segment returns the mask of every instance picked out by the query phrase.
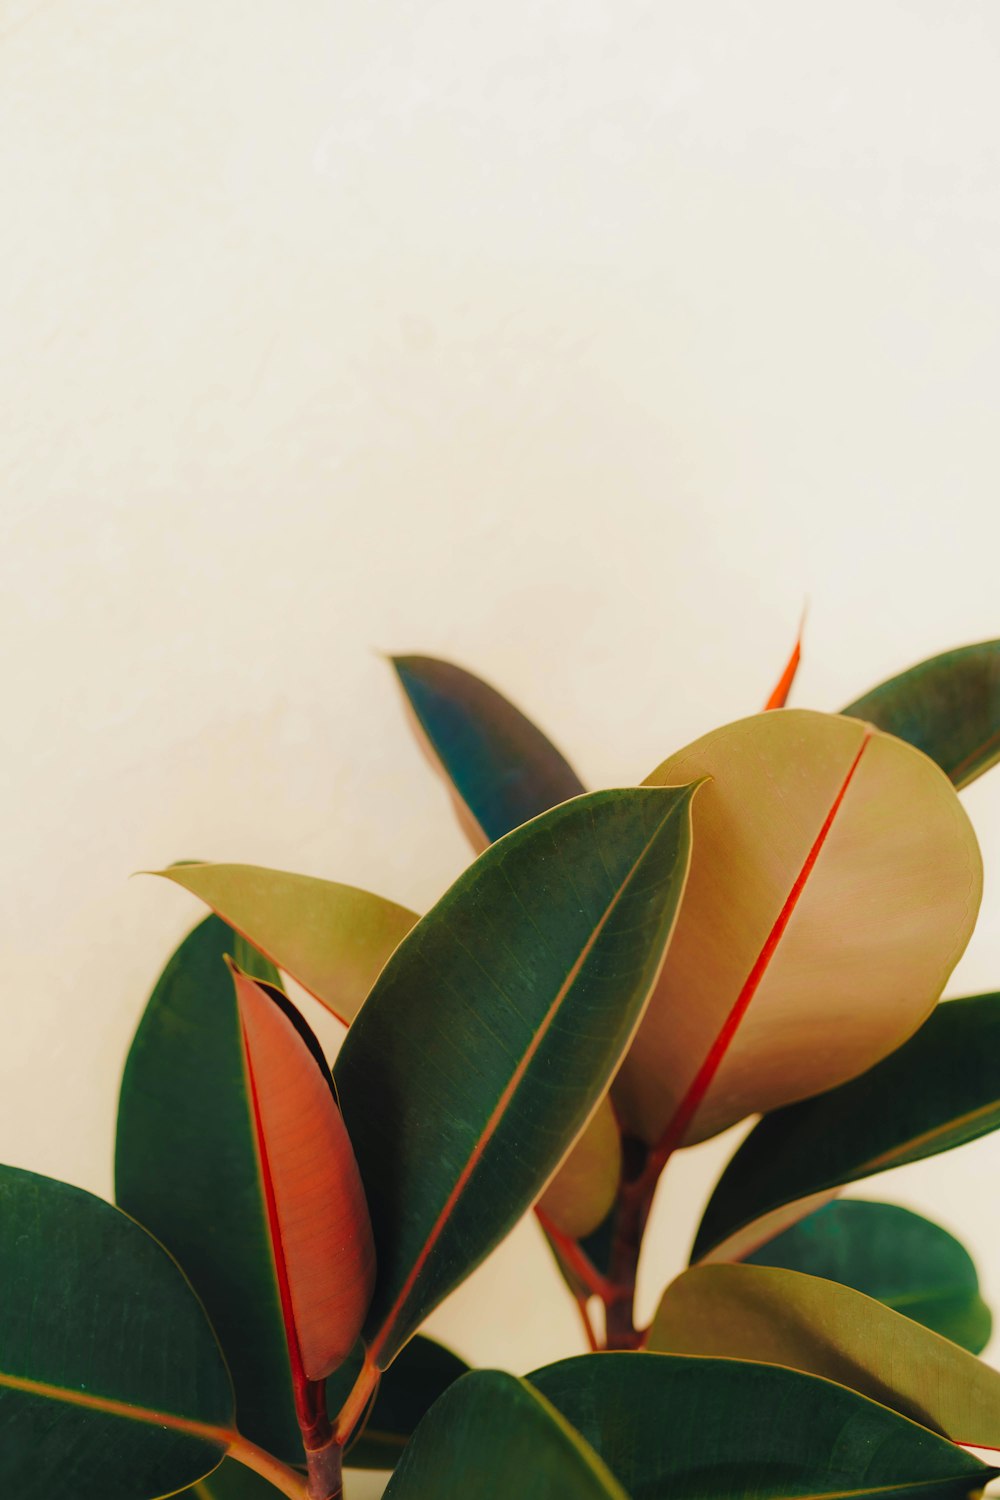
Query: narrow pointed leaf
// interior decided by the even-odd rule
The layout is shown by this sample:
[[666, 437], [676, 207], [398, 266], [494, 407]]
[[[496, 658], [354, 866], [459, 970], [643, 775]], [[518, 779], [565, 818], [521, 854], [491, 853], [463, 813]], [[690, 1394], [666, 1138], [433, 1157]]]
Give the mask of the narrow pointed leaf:
[[982, 867], [974, 832], [953, 788], [932, 761], [901, 741], [850, 719], [803, 710], [760, 714], [713, 732], [667, 761], [649, 779], [649, 784], [670, 784], [710, 775], [700, 803], [690, 882], [663, 975], [614, 1089], [619, 1109], [635, 1134], [664, 1151], [708, 1137], [747, 1115], [801, 1099], [862, 1072], [904, 1042], [930, 1012], [971, 934], [981, 897]]
[[594, 1452], [540, 1393], [524, 1381], [498, 1371], [469, 1372], [449, 1390], [421, 1424], [385, 1491], [386, 1500], [442, 1500], [449, 1496], [467, 1496], [482, 1500], [586, 1500], [628, 1500], [628, 1496]]
[[1000, 1373], [947, 1339], [847, 1286], [794, 1271], [762, 1266], [710, 1265], [688, 1269], [666, 1289], [648, 1334], [648, 1348], [653, 1351], [765, 1361], [837, 1381], [958, 1442], [981, 1447], [1000, 1448]]
[[[446, 783], [461, 826], [477, 852], [527, 821], [586, 790], [576, 774], [546, 736], [511, 703], [482, 679], [451, 663], [423, 656], [405, 656], [392, 659], [421, 748]], [[590, 1232], [601, 1222], [614, 1201], [620, 1177], [620, 1135], [610, 1102], [605, 1099], [539, 1205], [558, 1228], [573, 1237]]]
[[801, 663], [804, 615], [795, 644], [787, 662], [765, 705], [765, 712], [785, 707]]
[[894, 1204], [847, 1199], [820, 1208], [746, 1258], [746, 1263], [794, 1270], [851, 1286], [978, 1355], [991, 1337], [992, 1317], [980, 1294], [975, 1264], [961, 1243], [937, 1224]]
[[709, 1202], [697, 1234], [692, 1260], [741, 1258], [808, 1213], [814, 1201], [866, 1176], [927, 1157], [983, 1136], [1000, 1126], [1000, 1078], [995, 1062], [1000, 1053], [1000, 994], [990, 994], [942, 1003], [905, 1046], [860, 1077], [838, 1088], [769, 1115], [749, 1134], [725, 1170]]
[[234, 1435], [232, 1388], [221, 1353], [201, 1305], [174, 1262], [141, 1227], [109, 1205], [75, 1187], [4, 1166], [0, 1176], [0, 1494], [21, 1500], [46, 1500], [65, 1495], [77, 1500], [128, 1500], [172, 1492], [212, 1472]]
[[275, 1260], [293, 1369], [299, 1365], [308, 1381], [322, 1381], [347, 1358], [356, 1343], [368, 1306], [374, 1281], [374, 1249], [367, 1207], [355, 1159], [327, 1072], [272, 993], [234, 968], [233, 975], [242, 1029], [260, 1170], [265, 1190], [272, 1251]]
[[387, 900], [352, 886], [250, 865], [193, 863], [172, 866], [157, 873], [183, 887], [206, 903], [237, 932], [344, 1021], [352, 1020], [391, 953], [417, 920], [415, 914]]
[[1000, 760], [1000, 640], [993, 640], [943, 653], [924, 662], [874, 688], [843, 710], [845, 714], [870, 722], [918, 747], [937, 762], [957, 787], [965, 787]]
[[942, 1438], [839, 1384], [776, 1366], [751, 1362], [642, 1353], [605, 1353], [566, 1360], [532, 1373], [528, 1378], [604, 1460], [633, 1500], [818, 1500], [820, 1496], [915, 1500], [962, 1500], [979, 1491], [997, 1472]]
[[690, 858], [690, 806], [694, 787], [627, 790], [589, 794], [543, 815], [487, 849], [398, 948], [348, 1034], [334, 1069], [339, 1095], [368, 1196], [379, 1264], [375, 1293], [364, 1335], [375, 1364], [384, 1369], [429, 1311], [481, 1261], [539, 1195], [588, 1121], [635, 1030], [670, 937]]
[[305, 1461], [293, 1400], [291, 1370], [260, 1173], [236, 994], [223, 957], [232, 951], [232, 933], [218, 918], [209, 917], [187, 937], [169, 961], [151, 996], [128, 1056], [120, 1097], [116, 1152], [116, 1197], [119, 1204], [152, 1232], [179, 1261], [204, 1304], [226, 1354], [235, 1385], [240, 1426], [245, 1435], [290, 1463]]
[[451, 791], [462, 825], [478, 850], [550, 808], [583, 792], [584, 786], [563, 756], [538, 728], [494, 688], [471, 673], [448, 662], [421, 656], [400, 656], [392, 661], [412, 713], [420, 742]]

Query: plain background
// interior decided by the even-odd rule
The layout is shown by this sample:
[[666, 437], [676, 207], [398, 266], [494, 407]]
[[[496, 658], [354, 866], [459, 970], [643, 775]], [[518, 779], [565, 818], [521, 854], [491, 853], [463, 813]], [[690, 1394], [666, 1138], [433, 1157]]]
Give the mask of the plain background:
[[[117, 1080], [134, 1025], [165, 955], [200, 913], [190, 897], [131, 872], [191, 856], [252, 861], [348, 880], [425, 909], [467, 861], [445, 800], [410, 740], [382, 649], [452, 656], [494, 681], [541, 721], [593, 785], [630, 783], [704, 729], [759, 708], [790, 650], [804, 598], [811, 607], [797, 703], [834, 709], [923, 655], [1000, 633], [997, 402], [1000, 367], [1000, 12], [991, 3], [638, 0], [336, 0], [3, 0], [0, 4], [0, 509], [0, 637], [3, 641], [0, 1158], [108, 1192]], [[433, 1321], [467, 1356], [521, 1370], [580, 1346], [576, 1322], [530, 1221]], [[865, 1185], [938, 1218], [970, 1243], [991, 1296], [1000, 1301], [999, 1138]], [[727, 1139], [686, 1154], [671, 1167], [644, 1270], [643, 1307], [679, 1265]], [[965, 795], [988, 861], [982, 922], [950, 993], [1000, 986], [1000, 771]]]

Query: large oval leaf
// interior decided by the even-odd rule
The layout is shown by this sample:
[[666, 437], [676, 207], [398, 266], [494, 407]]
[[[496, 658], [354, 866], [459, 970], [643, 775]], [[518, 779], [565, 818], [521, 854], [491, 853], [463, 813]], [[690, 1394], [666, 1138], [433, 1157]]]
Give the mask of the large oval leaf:
[[961, 1243], [937, 1224], [894, 1204], [849, 1199], [827, 1204], [745, 1258], [747, 1263], [798, 1271], [853, 1287], [977, 1354], [982, 1351], [991, 1335], [992, 1317], [981, 1297], [975, 1264]]
[[728, 1165], [710, 1199], [696, 1237], [691, 1259], [737, 1260], [807, 1213], [814, 1202], [865, 1176], [927, 1157], [985, 1135], [1000, 1126], [1000, 1078], [995, 1061], [1000, 1052], [1000, 993], [948, 1001], [938, 1006], [914, 1037], [870, 1071], [839, 1088], [774, 1113], [752, 1130]]
[[972, 932], [981, 894], [982, 867], [975, 835], [952, 786], [930, 760], [903, 742], [851, 720], [804, 710], [783, 710], [755, 716], [715, 731], [665, 762], [648, 780], [658, 786], [711, 776], [699, 805], [698, 832], [687, 893], [661, 980], [615, 1087], [616, 1102], [636, 1134], [662, 1151], [712, 1135], [745, 1116], [805, 1097], [860, 1073], [904, 1042], [931, 1010]]
[[282, 995], [252, 980], [233, 967], [258, 1161], [294, 1379], [321, 1382], [349, 1356], [359, 1336], [374, 1284], [374, 1247], [364, 1191], [327, 1067], [300, 1017]]
[[141, 1227], [103, 1201], [70, 1185], [2, 1166], [0, 1184], [0, 1492], [20, 1500], [51, 1500], [54, 1495], [72, 1495], [75, 1500], [135, 1500], [136, 1495], [160, 1495], [193, 1483], [216, 1467], [234, 1433], [232, 1386], [221, 1354], [203, 1309], [173, 1260]]
[[450, 790], [462, 825], [478, 851], [547, 809], [582, 793], [584, 786], [563, 756], [538, 728], [494, 688], [471, 673], [448, 662], [424, 656], [400, 656], [392, 660], [412, 714], [420, 743]]
[[605, 1353], [566, 1360], [533, 1373], [528, 1377], [604, 1460], [633, 1500], [809, 1500], [813, 1497], [877, 1497], [881, 1500], [962, 1500], [980, 1489], [997, 1472], [938, 1436], [850, 1390], [823, 1379], [771, 1365], [750, 1362], [641, 1353]]
[[349, 1032], [334, 1068], [339, 1094], [366, 1188], [375, 1235], [379, 1274], [365, 1334], [372, 1362], [384, 1369], [433, 1306], [480, 1262], [544, 1188], [592, 1113], [635, 1030], [670, 936], [689, 864], [691, 787], [676, 789], [631, 789], [589, 794], [542, 816], [488, 848], [401, 944]]
[[293, 1400], [291, 1369], [260, 1171], [236, 995], [223, 958], [232, 950], [232, 934], [222, 921], [210, 916], [185, 939], [165, 967], [142, 1018], [126, 1064], [119, 1107], [116, 1152], [116, 1196], [119, 1204], [154, 1233], [180, 1262], [205, 1305], [227, 1357], [236, 1390], [240, 1426], [245, 1435], [291, 1463], [305, 1461]]
[[666, 1289], [649, 1331], [647, 1346], [652, 1351], [765, 1361], [820, 1376], [847, 1386], [958, 1442], [981, 1447], [1000, 1448], [1000, 1374], [964, 1349], [879, 1302], [844, 1285], [794, 1271], [761, 1266], [711, 1265], [689, 1268]]
[[345, 1022], [352, 1020], [391, 953], [417, 920], [412, 911], [353, 886], [251, 865], [200, 863], [175, 864], [157, 873], [196, 895], [273, 963], [297, 980], [305, 989]]
[[498, 1371], [474, 1371], [465, 1376], [446, 1393], [417, 1430], [386, 1490], [386, 1500], [438, 1500], [461, 1496], [484, 1500], [588, 1500], [629, 1500], [624, 1491], [594, 1452], [540, 1393], [524, 1381]]
[[843, 710], [844, 714], [865, 720], [917, 746], [938, 763], [956, 786], [965, 787], [1000, 760], [1000, 640], [993, 640], [940, 654], [877, 686]]

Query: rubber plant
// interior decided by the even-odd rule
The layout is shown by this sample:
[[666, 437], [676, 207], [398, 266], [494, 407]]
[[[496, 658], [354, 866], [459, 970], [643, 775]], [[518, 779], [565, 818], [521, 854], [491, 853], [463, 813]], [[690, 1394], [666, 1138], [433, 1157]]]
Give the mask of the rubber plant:
[[[977, 1493], [998, 1473], [967, 1448], [1000, 1449], [1000, 1375], [979, 1359], [992, 1323], [969, 1255], [946, 1230], [901, 1207], [841, 1195], [865, 1176], [960, 1145], [1000, 1126], [1000, 993], [938, 1002], [976, 922], [983, 884], [979, 847], [957, 792], [1000, 758], [1000, 641], [943, 654], [877, 687], [838, 714], [787, 707], [798, 647], [762, 713], [719, 728], [664, 760], [640, 786], [588, 792], [554, 745], [496, 690], [457, 666], [420, 656], [394, 660], [410, 716], [476, 850], [473, 862], [425, 916], [345, 884], [244, 865], [183, 862], [160, 872], [211, 910], [170, 958], [144, 1011], [124, 1071], [118, 1115], [115, 1204], [15, 1167], [0, 1168], [0, 1494], [20, 1500], [142, 1500], [183, 1492], [198, 1500], [334, 1500], [352, 1466], [392, 1470], [390, 1500], [504, 1496], [709, 1500], [820, 1496], [958, 1497]], [[474, 1369], [419, 1331], [430, 1313], [532, 1208], [579, 1310], [588, 1350], [526, 1375]], [[654, 1195], [672, 1154], [758, 1115], [709, 1198], [687, 1270], [667, 1286], [649, 1328], [635, 1320], [635, 1278]], [[291, 978], [344, 1024], [332, 1069], [286, 982]]]

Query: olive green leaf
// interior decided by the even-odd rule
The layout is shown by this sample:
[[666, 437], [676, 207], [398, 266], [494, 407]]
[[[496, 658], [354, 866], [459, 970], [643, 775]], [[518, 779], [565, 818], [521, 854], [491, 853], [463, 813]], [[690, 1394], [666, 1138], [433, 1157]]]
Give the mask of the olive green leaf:
[[897, 1205], [845, 1198], [825, 1205], [746, 1257], [746, 1263], [803, 1272], [847, 1285], [875, 1299], [977, 1354], [985, 1347], [991, 1333], [992, 1315], [981, 1297], [975, 1264], [960, 1242], [938, 1225]]

